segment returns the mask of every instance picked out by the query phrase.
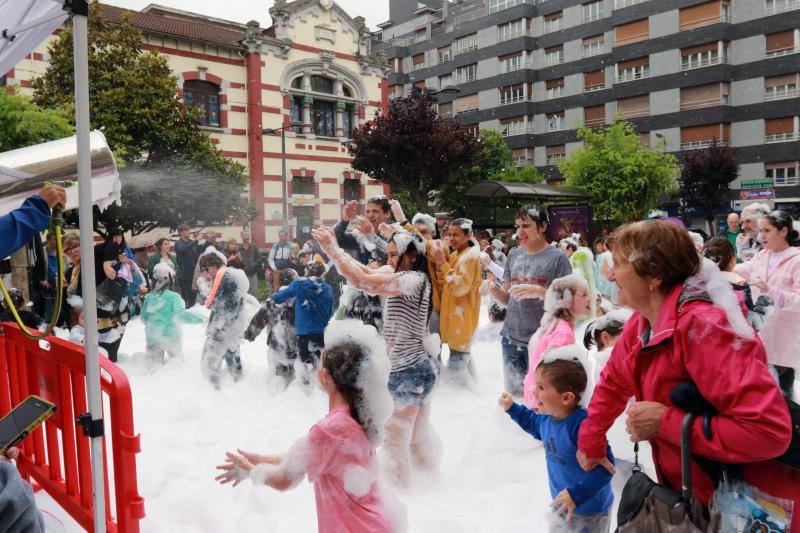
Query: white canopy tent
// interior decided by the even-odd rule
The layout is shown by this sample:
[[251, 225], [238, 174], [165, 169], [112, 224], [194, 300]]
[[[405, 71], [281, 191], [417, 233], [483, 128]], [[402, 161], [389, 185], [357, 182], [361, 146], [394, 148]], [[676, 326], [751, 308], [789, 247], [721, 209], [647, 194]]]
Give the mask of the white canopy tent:
[[[89, 9], [87, 0], [0, 0], [0, 73], [6, 73], [32, 51], [71, 16], [73, 32], [78, 185], [81, 250], [81, 263], [93, 265], [93, 228], [88, 75], [88, 19]], [[82, 288], [84, 297], [86, 373], [88, 402], [91, 425], [90, 431], [93, 492], [94, 532], [106, 532], [102, 438], [103, 430], [95, 289], [95, 270], [90, 268], [82, 271]]]

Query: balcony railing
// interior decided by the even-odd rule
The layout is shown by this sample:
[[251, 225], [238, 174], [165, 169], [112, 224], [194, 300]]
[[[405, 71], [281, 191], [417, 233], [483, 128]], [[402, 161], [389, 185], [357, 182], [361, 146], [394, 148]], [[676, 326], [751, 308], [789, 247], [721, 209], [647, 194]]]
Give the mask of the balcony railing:
[[800, 53], [800, 46], [795, 45], [795, 46], [787, 48], [776, 50], [766, 52], [766, 57], [769, 58], [783, 56], [798, 53]]
[[437, 57], [438, 60], [438, 64], [441, 64], [452, 61], [453, 59], [452, 53], [448, 52], [446, 53], [439, 53]]
[[500, 97], [500, 105], [509, 105], [526, 101], [524, 95], [509, 95], [505, 97], [502, 94]]
[[649, 69], [644, 69], [642, 70], [629, 70], [623, 71], [617, 75], [616, 79], [616, 83], [628, 82], [629, 81], [637, 80], [649, 77]]
[[706, 58], [699, 59], [692, 59], [692, 56], [687, 56], [683, 58], [682, 57], [681, 68], [682, 71], [705, 67], [713, 65], [720, 64], [722, 61], [720, 56], [717, 55]]
[[467, 11], [453, 18], [453, 24], [457, 25], [486, 16], [488, 14], [488, 10], [487, 5], [483, 4], [472, 10]]
[[551, 66], [556, 65], [564, 63], [564, 55], [563, 51], [558, 53], [545, 54], [545, 66]]
[[587, 23], [599, 20], [604, 17], [604, 15], [601, 11], [601, 13], [592, 14], [588, 15], [584, 15], [582, 18], [582, 23]]
[[647, 116], [650, 114], [650, 110], [642, 108], [643, 109], [633, 109], [619, 112], [620, 117], [623, 119], [633, 118]]
[[582, 57], [586, 58], [595, 56], [600, 55], [604, 53], [604, 43], [600, 43], [596, 44], [588, 45], [583, 45], [582, 52]]
[[427, 64], [429, 63], [427, 62], [422, 62], [424, 63], [412, 64], [411, 69], [411, 71], [421, 70], [422, 69], [427, 68], [432, 65]]
[[[515, 2], [503, 2], [502, 5], [497, 5], [493, 6], [490, 4], [488, 10], [489, 14], [498, 12], [503, 10], [508, 9], [517, 5], [526, 4], [534, 5], [536, 0], [518, 0]], [[497, 3], [500, 4], [500, 2]]]
[[522, 29], [518, 31], [508, 32], [498, 32], [498, 42], [503, 42], [521, 37], [532, 36], [532, 30]]
[[778, 90], [770, 92], [765, 90], [765, 94], [764, 101], [770, 101], [786, 99], [795, 98], [800, 96], [800, 90], [796, 88], [792, 89], [786, 89]]
[[505, 137], [510, 136], [522, 135], [526, 133], [526, 129], [522, 123], [519, 123], [519, 125], [514, 125], [512, 128], [511, 124], [504, 125], [506, 126], [501, 129], [501, 135]]
[[562, 119], [561, 121], [553, 122], [548, 122], [547, 127], [547, 132], [553, 132], [560, 131], [564, 129], [564, 123]]
[[530, 166], [534, 164], [534, 160], [525, 156], [515, 157], [514, 160], [515, 166], [520, 167]]
[[[680, 143], [680, 150], [690, 150], [706, 148], [710, 146], [714, 143], [715, 139], [710, 139], [708, 140], [704, 140], [685, 142]], [[716, 139], [716, 143], [723, 146], [728, 144], [728, 141], [724, 139]]]
[[551, 155], [547, 155], [546, 160], [546, 164], [549, 165], [557, 165], [558, 161], [562, 160], [565, 158], [565, 154], [555, 154]]
[[557, 88], [546, 89], [546, 99], [554, 99], [562, 97], [563, 93], [563, 87], [555, 87]]
[[498, 69], [500, 74], [518, 71], [524, 69], [534, 68], [533, 67], [532, 61], [528, 60], [513, 63], [511, 62], [504, 63], [500, 61]]
[[722, 97], [684, 102], [680, 104], [680, 111], [704, 108], [708, 107], [712, 107], [729, 104], [729, 100], [727, 96], [722, 96]]
[[770, 143], [791, 142], [795, 141], [800, 140], [800, 132], [789, 132], [786, 133], [769, 134], [765, 136], [765, 143]]
[[770, 4], [769, 2], [765, 7], [765, 15], [772, 15], [776, 14], [790, 11], [800, 9], [800, 0], [786, 0], [782, 1], [774, 1]]
[[544, 21], [543, 29], [544, 33], [549, 33], [561, 30], [561, 19], [553, 19], [555, 20]]
[[462, 114], [468, 112], [475, 111], [479, 109], [479, 106], [476, 104], [460, 108], [456, 110], [456, 114]]
[[627, 7], [645, 2], [646, 0], [614, 0], [613, 5], [613, 10], [621, 9]]
[[476, 80], [476, 74], [467, 74], [465, 75], [458, 75], [456, 79], [457, 79], [457, 83], [460, 84], [472, 82]]
[[603, 82], [602, 84], [598, 84], [590, 85], [584, 87], [584, 92], [591, 92], [605, 89], [605, 86]]

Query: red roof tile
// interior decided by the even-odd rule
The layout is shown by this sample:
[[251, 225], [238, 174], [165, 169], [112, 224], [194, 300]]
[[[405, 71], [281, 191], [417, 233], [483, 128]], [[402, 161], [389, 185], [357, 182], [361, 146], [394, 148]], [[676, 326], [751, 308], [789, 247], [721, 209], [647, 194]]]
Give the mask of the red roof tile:
[[239, 41], [244, 38], [244, 31], [240, 32], [219, 27], [208, 23], [189, 21], [168, 17], [158, 14], [144, 13], [103, 4], [102, 8], [105, 15], [110, 22], [121, 23], [125, 14], [130, 14], [132, 25], [140, 30], [172, 35], [179, 37], [232, 46], [238, 46]]

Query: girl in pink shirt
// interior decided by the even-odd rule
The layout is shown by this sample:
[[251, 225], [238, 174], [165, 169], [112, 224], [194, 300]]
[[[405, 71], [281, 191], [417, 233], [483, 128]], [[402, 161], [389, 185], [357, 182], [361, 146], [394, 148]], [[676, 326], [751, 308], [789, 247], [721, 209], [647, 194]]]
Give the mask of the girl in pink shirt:
[[528, 345], [529, 355], [529, 369], [524, 381], [523, 393], [525, 405], [535, 410], [538, 406], [534, 396], [536, 369], [544, 353], [551, 349], [570, 345], [575, 343], [574, 329], [576, 320], [583, 316], [588, 316], [589, 312], [590, 297], [588, 285], [584, 278], [573, 274], [554, 280], [546, 292], [544, 306], [545, 313], [542, 318], [541, 325], [531, 338]]
[[362, 344], [351, 341], [328, 348], [322, 355], [322, 363], [318, 371], [319, 383], [329, 396], [329, 414], [310, 428], [307, 436], [295, 443], [287, 454], [280, 456], [260, 455], [239, 450], [235, 453], [227, 452], [226, 463], [217, 467], [223, 473], [215, 478], [222, 484], [233, 482], [234, 487], [248, 477], [255, 484], [264, 484], [280, 491], [295, 488], [306, 474], [310, 482], [314, 484], [318, 521], [318, 532], [325, 533], [391, 532], [397, 529], [389, 520], [382, 489], [379, 483], [375, 447], [383, 420], [376, 419], [366, 400], [362, 373], [364, 366], [371, 366]]

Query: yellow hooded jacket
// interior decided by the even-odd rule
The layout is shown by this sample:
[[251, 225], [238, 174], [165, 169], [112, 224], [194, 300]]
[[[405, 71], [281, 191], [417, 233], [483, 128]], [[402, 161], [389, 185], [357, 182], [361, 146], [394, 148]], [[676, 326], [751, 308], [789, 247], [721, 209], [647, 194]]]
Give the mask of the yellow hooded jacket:
[[479, 292], [479, 288], [482, 282], [482, 267], [480, 259], [480, 252], [477, 246], [472, 245], [461, 252], [451, 252], [447, 262], [442, 265], [440, 273], [442, 284], [440, 319], [440, 333], [442, 342], [448, 344], [451, 349], [463, 352], [470, 351], [473, 335], [478, 325], [481, 299]]

